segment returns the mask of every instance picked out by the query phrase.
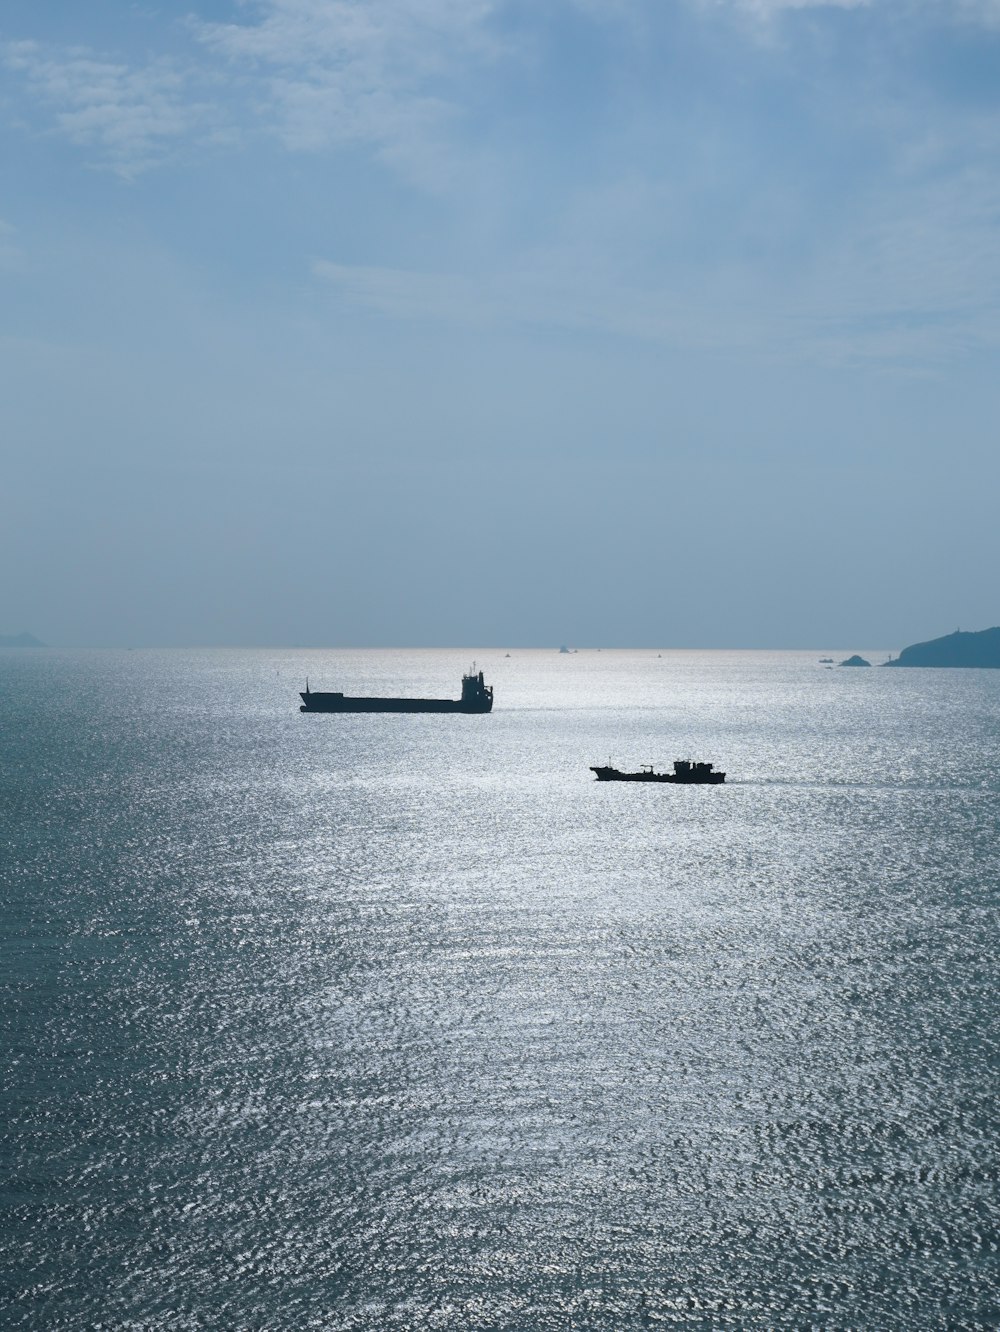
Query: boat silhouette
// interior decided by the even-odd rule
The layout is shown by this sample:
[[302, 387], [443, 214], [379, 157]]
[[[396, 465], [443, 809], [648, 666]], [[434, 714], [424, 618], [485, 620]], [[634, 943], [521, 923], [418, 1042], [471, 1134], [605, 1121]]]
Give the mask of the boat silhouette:
[[656, 773], [651, 765], [643, 765], [639, 772], [623, 772], [611, 766], [592, 766], [590, 770], [595, 772], [598, 781], [617, 781], [650, 782], [685, 784], [720, 784], [724, 782], [726, 774], [715, 770], [712, 763], [698, 762], [687, 760], [674, 760], [672, 773]]
[[473, 671], [463, 676], [461, 696], [458, 700], [396, 697], [352, 697], [339, 692], [311, 691], [307, 679], [305, 691], [299, 693], [302, 700], [300, 712], [339, 712], [462, 713], [469, 714], [490, 713], [493, 703], [493, 688], [485, 685], [482, 671], [476, 673], [473, 665]]

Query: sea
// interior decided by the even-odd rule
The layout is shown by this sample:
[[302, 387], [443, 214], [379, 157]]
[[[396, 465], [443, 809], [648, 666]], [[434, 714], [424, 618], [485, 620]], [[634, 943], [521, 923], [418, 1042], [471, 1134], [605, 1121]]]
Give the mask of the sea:
[[[1, 1326], [6, 1329], [332, 1329], [354, 1332], [564, 1332], [568, 1329], [946, 1329], [999, 1327], [997, 997], [1000, 974], [1000, 671], [827, 668], [822, 653], [480, 650], [25, 650], [0, 652]], [[455, 697], [473, 658], [496, 692], [492, 715], [302, 715], [300, 688]], [[722, 787], [596, 783], [589, 767], [609, 761], [623, 767], [707, 759], [728, 774]]]

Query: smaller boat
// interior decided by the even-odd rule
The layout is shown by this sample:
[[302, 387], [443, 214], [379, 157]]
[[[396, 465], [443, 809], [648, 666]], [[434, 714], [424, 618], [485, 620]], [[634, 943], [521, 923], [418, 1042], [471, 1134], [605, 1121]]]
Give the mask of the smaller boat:
[[726, 773], [714, 770], [713, 763], [674, 760], [672, 773], [656, 773], [651, 765], [643, 765], [639, 772], [623, 772], [611, 766], [594, 766], [589, 769], [595, 773], [598, 781], [618, 781], [651, 782], [686, 784], [720, 784], [724, 782]]

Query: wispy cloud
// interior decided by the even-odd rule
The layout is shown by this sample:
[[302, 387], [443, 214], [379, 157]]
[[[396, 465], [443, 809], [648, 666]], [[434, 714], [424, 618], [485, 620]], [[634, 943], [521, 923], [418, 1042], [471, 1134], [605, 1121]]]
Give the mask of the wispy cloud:
[[728, 3], [742, 9], [748, 10], [765, 19], [784, 11], [814, 9], [855, 9], [868, 7], [875, 0], [709, 0], [713, 4]]
[[192, 94], [193, 73], [162, 57], [138, 68], [82, 48], [62, 48], [31, 41], [8, 42], [0, 50], [5, 66], [25, 80], [34, 102], [47, 110], [50, 129], [95, 152], [100, 161], [125, 175], [135, 174], [163, 157], [174, 143], [210, 133], [220, 121], [219, 107]]
[[[122, 174], [133, 175], [192, 141], [213, 140], [229, 125], [277, 136], [290, 151], [314, 154], [359, 145], [423, 188], [442, 188], [462, 179], [482, 152], [486, 115], [507, 116], [511, 154], [489, 181], [490, 221], [469, 245], [471, 276], [413, 272], [420, 260], [402, 227], [391, 242], [398, 266], [317, 264], [315, 271], [345, 299], [391, 316], [471, 324], [520, 322], [597, 329], [688, 346], [797, 349], [819, 356], [939, 360], [964, 346], [996, 346], [1000, 277], [994, 242], [1000, 197], [994, 166], [1000, 139], [995, 110], [936, 93], [921, 81], [922, 65], [893, 70], [897, 22], [998, 22], [999, 0], [686, 0], [690, 9], [743, 15], [709, 95], [637, 88], [634, 102], [619, 95], [604, 120], [572, 117], [546, 140], [551, 102], [540, 96], [521, 118], [515, 83], [501, 77], [531, 44], [534, 18], [503, 0], [242, 0], [239, 23], [188, 19], [180, 34], [181, 54], [136, 64], [95, 52], [28, 41], [0, 46], [0, 58], [24, 81], [47, 129], [67, 137]], [[851, 66], [846, 94], [842, 68], [814, 51], [794, 46], [782, 70], [795, 70], [800, 49], [808, 57], [789, 108], [806, 116], [798, 141], [765, 109], [755, 133], [753, 97], [726, 102], [729, 69], [747, 69], [746, 86], [754, 86], [754, 35], [785, 17], [794, 40], [796, 10], [852, 22], [851, 10], [893, 16], [893, 44]], [[640, 0], [561, 0], [562, 8], [628, 30], [635, 41], [647, 39], [633, 23]], [[597, 100], [629, 71], [627, 54], [589, 28]], [[472, 233], [470, 191], [453, 190], [452, 235]], [[539, 41], [535, 49], [559, 76], [562, 49]], [[478, 88], [487, 73], [503, 88], [492, 103]], [[0, 232], [0, 263], [14, 243]], [[650, 148], [662, 128], [669, 151]], [[596, 160], [612, 137], [617, 155]], [[761, 64], [763, 87], [774, 68]]]
[[[662, 290], [636, 289], [607, 276], [582, 275], [553, 255], [548, 265], [541, 260], [504, 271], [474, 275], [440, 272], [417, 272], [386, 267], [346, 265], [320, 259], [313, 264], [314, 275], [334, 289], [339, 299], [392, 319], [434, 322], [478, 329], [516, 326], [600, 331], [647, 340], [704, 348], [720, 346], [720, 333], [714, 314], [700, 302]], [[722, 339], [727, 345], [742, 336], [744, 330], [731, 324]]]
[[[404, 176], [426, 187], [453, 181], [462, 166], [458, 147], [463, 127], [473, 122], [481, 76], [531, 46], [532, 12], [517, 12], [507, 0], [242, 0], [242, 22], [209, 22], [195, 15], [184, 21], [187, 39], [173, 56], [159, 55], [139, 64], [124, 56], [30, 40], [0, 43], [0, 60], [28, 89], [22, 119], [64, 136], [122, 174], [136, 174], [187, 142], [223, 141], [256, 128], [277, 135], [291, 152], [316, 152], [351, 145], [365, 145]], [[757, 29], [802, 11], [896, 10], [914, 22], [971, 22], [1000, 27], [1000, 0], [685, 0], [694, 9], [740, 13]], [[642, 7], [636, 0], [561, 0], [565, 9], [633, 32]]]
[[922, 192], [913, 214], [902, 213], [851, 232], [794, 282], [772, 281], [748, 267], [730, 264], [695, 289], [662, 276], [640, 287], [620, 273], [557, 250], [501, 272], [479, 274], [433, 273], [316, 260], [312, 271], [344, 301], [388, 318], [477, 328], [527, 326], [597, 331], [686, 349], [828, 363], [865, 363], [918, 371], [932, 370], [971, 350], [1000, 349], [1000, 274], [992, 257], [992, 217], [1000, 206], [1000, 186], [976, 188], [971, 187], [963, 203], [950, 188], [936, 187]]
[[226, 127], [235, 124], [276, 134], [290, 151], [309, 152], [360, 144], [369, 147], [400, 172], [424, 185], [440, 184], [455, 170], [450, 155], [450, 133], [464, 106], [463, 91], [478, 64], [495, 60], [504, 47], [490, 25], [499, 0], [252, 0], [241, 23], [207, 22], [194, 15], [185, 23], [188, 43], [182, 54], [137, 64], [82, 47], [67, 47], [30, 40], [0, 44], [0, 60], [27, 86], [27, 122], [34, 123], [40, 108], [45, 128], [68, 138], [123, 174], [134, 174], [156, 162], [182, 142], [224, 139]]
[[405, 173], [429, 184], [449, 174], [447, 130], [462, 108], [458, 89], [477, 63], [492, 61], [503, 48], [490, 27], [496, 0], [255, 0], [253, 18], [243, 23], [199, 23], [195, 29], [203, 46], [224, 57], [231, 69], [254, 76], [254, 98], [260, 115], [272, 122], [289, 149], [307, 151], [354, 143], [367, 144]]
[[[895, 20], [927, 22], [952, 26], [979, 25], [989, 28], [1000, 28], [1000, 0], [689, 0], [702, 8], [729, 9], [748, 14], [766, 23], [802, 11], [841, 10], [871, 10], [891, 14]], [[580, 3], [600, 3], [600, 0], [580, 0]]]

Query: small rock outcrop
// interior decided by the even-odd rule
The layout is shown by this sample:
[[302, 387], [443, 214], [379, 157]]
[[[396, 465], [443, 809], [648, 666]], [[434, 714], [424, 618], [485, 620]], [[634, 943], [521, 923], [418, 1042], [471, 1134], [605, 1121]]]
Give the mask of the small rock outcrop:
[[840, 663], [840, 666], [851, 667], [867, 667], [871, 665], [869, 661], [857, 654], [855, 654]]

